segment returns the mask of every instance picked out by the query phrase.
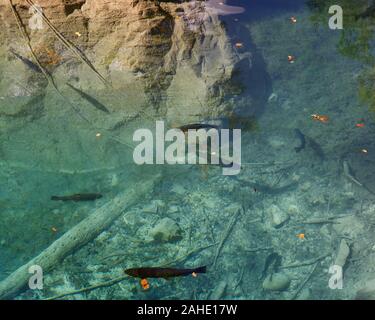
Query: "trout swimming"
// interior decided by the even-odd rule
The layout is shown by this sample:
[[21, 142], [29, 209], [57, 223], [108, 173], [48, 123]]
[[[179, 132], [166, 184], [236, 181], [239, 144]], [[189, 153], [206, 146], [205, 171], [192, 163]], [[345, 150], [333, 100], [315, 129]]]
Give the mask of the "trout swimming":
[[97, 109], [104, 112], [109, 114], [110, 112], [103, 104], [93, 97], [79, 89], [76, 88], [72, 85], [68, 83], [67, 84], [68, 86], [76, 92], [83, 98], [85, 99], [92, 105]]
[[191, 130], [208, 129], [219, 129], [219, 126], [215, 125], [200, 123], [192, 123], [194, 124], [189, 124], [178, 127], [178, 129], [179, 129], [185, 133], [189, 131], [187, 130]]
[[52, 195], [51, 200], [56, 201], [76, 201], [74, 202], [83, 201], [93, 201], [103, 197], [102, 196], [101, 194], [93, 193], [88, 193], [86, 194], [77, 194], [65, 196], [53, 196]]
[[150, 278], [164, 278], [166, 279], [175, 277], [193, 275], [199, 273], [206, 273], [206, 266], [196, 268], [188, 269], [165, 268], [155, 267], [149, 267], [133, 268], [124, 270], [125, 274], [134, 277], [143, 279]]

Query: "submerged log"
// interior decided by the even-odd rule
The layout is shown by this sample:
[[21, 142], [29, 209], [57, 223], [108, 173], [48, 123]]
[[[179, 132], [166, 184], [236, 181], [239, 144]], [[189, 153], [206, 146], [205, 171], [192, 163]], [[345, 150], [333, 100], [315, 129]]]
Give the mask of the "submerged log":
[[113, 221], [132, 205], [136, 204], [139, 200], [144, 198], [146, 194], [152, 190], [154, 186], [160, 178], [160, 175], [155, 175], [144, 182], [140, 182], [108, 202], [75, 226], [54, 242], [37, 256], [16, 270], [0, 283], [0, 299], [9, 299], [15, 297], [25, 289], [31, 276], [29, 272], [29, 267], [35, 265], [39, 265], [45, 272], [52, 269], [67, 256], [71, 254], [79, 248], [91, 241], [111, 225]]

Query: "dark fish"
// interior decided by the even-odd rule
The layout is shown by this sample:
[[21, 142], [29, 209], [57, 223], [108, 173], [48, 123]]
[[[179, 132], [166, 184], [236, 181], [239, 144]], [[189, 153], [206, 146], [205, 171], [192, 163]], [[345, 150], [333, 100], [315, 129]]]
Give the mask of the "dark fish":
[[243, 7], [226, 5], [225, 2], [227, 1], [223, 0], [209, 0], [205, 2], [207, 10], [214, 13], [215, 14], [224, 16], [225, 15], [240, 14], [246, 11]]
[[259, 126], [258, 122], [254, 116], [241, 116], [233, 114], [228, 119], [228, 125], [230, 129], [242, 129], [243, 131], [250, 132], [258, 131], [259, 130]]
[[28, 59], [22, 56], [17, 53], [12, 49], [10, 49], [10, 52], [17, 58], [24, 63], [27, 67], [36, 72], [41, 73], [43, 73], [42, 72], [38, 65], [37, 65]]
[[366, 8], [365, 11], [361, 13], [356, 15], [355, 18], [357, 20], [361, 18], [365, 18], [364, 19], [368, 18], [375, 17], [375, 4], [373, 4]]
[[322, 148], [316, 141], [311, 138], [308, 139], [309, 147], [311, 148], [321, 161], [323, 161], [325, 158], [325, 154]]
[[90, 193], [86, 194], [77, 194], [66, 196], [53, 196], [52, 195], [51, 200], [58, 201], [77, 201], [75, 202], [82, 201], [92, 201], [103, 197], [102, 196], [101, 194], [93, 193]]
[[294, 148], [297, 153], [304, 149], [306, 144], [306, 142], [305, 135], [297, 128], [295, 129], [294, 130], [297, 137], [300, 141], [300, 145]]
[[78, 93], [81, 97], [85, 99], [89, 102], [96, 108], [106, 113], [110, 113], [110, 111], [101, 103], [97, 100], [91, 96], [80, 90], [71, 85], [72, 84], [67, 83], [68, 86]]
[[215, 125], [200, 123], [194, 123], [192, 124], [184, 125], [177, 128], [184, 132], [188, 132], [189, 128], [191, 130], [208, 129], [217, 129], [220, 127], [216, 125]]
[[262, 274], [263, 278], [264, 277], [269, 273], [271, 274], [271, 278], [273, 273], [277, 272], [278, 268], [280, 267], [282, 258], [278, 253], [274, 252], [267, 256]]
[[149, 267], [133, 268], [124, 270], [125, 273], [130, 276], [139, 278], [143, 279], [150, 278], [169, 278], [183, 276], [187, 276], [196, 273], [206, 273], [206, 266], [190, 269], [163, 268], [157, 267]]

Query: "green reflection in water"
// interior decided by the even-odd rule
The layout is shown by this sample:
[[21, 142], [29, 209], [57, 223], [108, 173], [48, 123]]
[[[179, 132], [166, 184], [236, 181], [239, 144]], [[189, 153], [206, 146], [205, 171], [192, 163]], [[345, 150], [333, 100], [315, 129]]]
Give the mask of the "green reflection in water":
[[[374, 48], [375, 28], [375, 4], [369, 5], [368, 0], [341, 0], [334, 3], [343, 7], [344, 23], [344, 28], [341, 33], [341, 37], [338, 46], [338, 50], [342, 55], [360, 62], [364, 64], [364, 71], [359, 75], [358, 80], [359, 89], [358, 91], [360, 100], [368, 105], [371, 111], [375, 112], [375, 52]], [[309, 0], [308, 5], [313, 10], [313, 14], [310, 19], [317, 24], [321, 24], [326, 23], [327, 19], [328, 11], [330, 4], [323, 0]]]

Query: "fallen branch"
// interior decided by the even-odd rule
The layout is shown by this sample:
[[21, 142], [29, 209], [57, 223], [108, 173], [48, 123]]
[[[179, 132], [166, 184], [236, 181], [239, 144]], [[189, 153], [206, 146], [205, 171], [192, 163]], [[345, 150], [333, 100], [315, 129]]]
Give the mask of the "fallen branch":
[[45, 300], [55, 300], [69, 295], [73, 295], [85, 292], [92, 291], [92, 290], [104, 287], [112, 286], [113, 285], [124, 280], [130, 277], [127, 275], [123, 275], [123, 276], [107, 281], [108, 282], [98, 283], [98, 284], [87, 287], [81, 289], [68, 292], [64, 293], [48, 298], [44, 299]]
[[318, 264], [318, 262], [316, 262], [314, 266], [312, 268], [309, 274], [305, 279], [303, 282], [296, 291], [292, 297], [291, 300], [295, 300], [306, 284], [310, 279], [316, 268]]
[[363, 188], [373, 195], [375, 195], [375, 192], [371, 190], [365, 185], [356, 178], [351, 167], [350, 166], [347, 160], [344, 160], [343, 163], [343, 172], [345, 177], [355, 184]]
[[335, 220], [345, 218], [349, 216], [354, 215], [354, 213], [350, 213], [352, 214], [346, 214], [333, 216], [325, 217], [318, 217], [310, 219], [305, 221], [301, 221], [301, 223], [306, 224], [329, 224], [341, 223]]
[[140, 182], [108, 202], [75, 226], [54, 242], [37, 256], [24, 265], [19, 268], [0, 283], [0, 299], [8, 299], [14, 297], [26, 288], [30, 275], [28, 271], [30, 266], [39, 265], [45, 272], [52, 269], [67, 256], [71, 254], [81, 247], [94, 239], [111, 225], [115, 219], [131, 206], [137, 203], [139, 200], [144, 198], [147, 193], [151, 192], [154, 186], [160, 178], [160, 175], [155, 175], [142, 182]]
[[245, 271], [245, 268], [242, 268], [241, 271], [238, 281], [236, 283], [233, 288], [233, 290], [234, 292], [241, 283], [243, 279]]
[[299, 267], [311, 265], [318, 262], [323, 259], [330, 255], [330, 254], [327, 253], [327, 254], [321, 256], [317, 258], [304, 262], [300, 263], [296, 263], [283, 266], [280, 267], [280, 269], [294, 268]]
[[304, 224], [335, 224], [340, 223], [331, 219], [321, 218], [322, 219], [316, 218], [318, 219], [313, 219], [302, 222]]
[[178, 262], [184, 261], [185, 260], [192, 255], [196, 253], [214, 246], [218, 244], [219, 243], [214, 243], [195, 249], [194, 249], [190, 251], [186, 254], [174, 260], [164, 264], [161, 266], [166, 266], [174, 264]]
[[344, 160], [343, 163], [343, 170], [344, 176], [354, 183], [361, 187], [363, 187], [363, 184], [355, 178], [351, 171], [352, 171], [347, 160]]
[[236, 213], [233, 216], [227, 228], [225, 233], [220, 242], [214, 259], [213, 266], [214, 268], [216, 264], [216, 263], [222, 249], [224, 244], [230, 233], [233, 227], [236, 222], [239, 215], [242, 209], [238, 209]]

